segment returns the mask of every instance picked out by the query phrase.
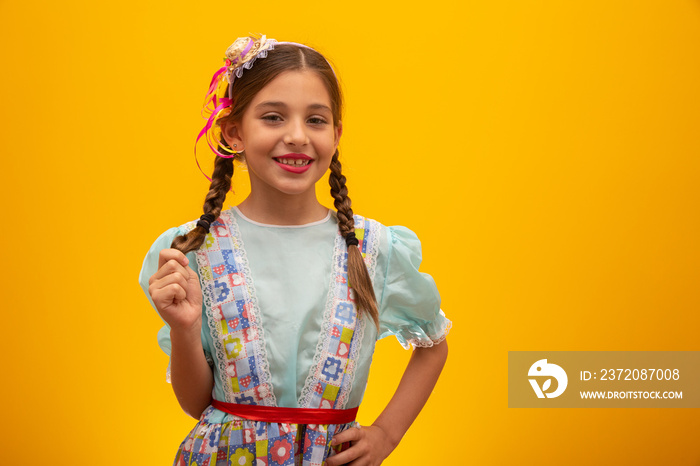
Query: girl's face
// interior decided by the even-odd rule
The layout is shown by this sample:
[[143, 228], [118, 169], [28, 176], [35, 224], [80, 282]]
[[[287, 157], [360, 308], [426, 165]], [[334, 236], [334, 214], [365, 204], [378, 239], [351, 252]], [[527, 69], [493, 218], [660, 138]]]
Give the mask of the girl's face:
[[228, 124], [221, 131], [231, 147], [235, 144], [237, 150], [245, 149], [245, 157], [251, 181], [251, 193], [257, 195], [267, 193], [275, 195], [282, 193], [291, 195], [315, 193], [315, 184], [329, 168], [332, 156], [337, 148], [342, 130], [340, 125], [336, 128], [333, 123], [330, 96], [321, 78], [314, 71], [288, 71], [281, 74], [259, 91], [246, 110], [240, 122]]

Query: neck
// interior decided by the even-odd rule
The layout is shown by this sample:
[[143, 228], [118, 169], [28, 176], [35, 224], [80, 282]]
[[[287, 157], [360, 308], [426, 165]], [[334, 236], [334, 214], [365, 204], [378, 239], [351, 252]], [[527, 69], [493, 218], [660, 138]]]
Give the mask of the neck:
[[328, 209], [318, 202], [314, 191], [308, 193], [291, 195], [280, 194], [273, 196], [256, 196], [253, 192], [237, 206], [245, 216], [257, 222], [275, 225], [302, 225], [321, 220], [327, 215]]

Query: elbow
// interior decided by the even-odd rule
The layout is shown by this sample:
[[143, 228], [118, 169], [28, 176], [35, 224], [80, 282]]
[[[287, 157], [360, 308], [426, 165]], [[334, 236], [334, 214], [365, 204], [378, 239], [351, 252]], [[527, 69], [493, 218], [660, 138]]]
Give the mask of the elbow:
[[186, 414], [194, 419], [198, 421], [201, 419], [201, 416], [204, 411], [198, 412], [197, 410], [193, 411], [189, 410], [184, 410], [185, 414]]
[[204, 404], [200, 404], [191, 406], [185, 406], [181, 404], [181, 406], [184, 412], [191, 417], [197, 420], [199, 420], [206, 409], [211, 403], [211, 399]]
[[204, 398], [198, 399], [182, 399], [178, 396], [178, 401], [183, 411], [189, 416], [197, 420], [199, 420], [207, 407], [211, 404], [212, 400], [211, 395], [205, 399]]

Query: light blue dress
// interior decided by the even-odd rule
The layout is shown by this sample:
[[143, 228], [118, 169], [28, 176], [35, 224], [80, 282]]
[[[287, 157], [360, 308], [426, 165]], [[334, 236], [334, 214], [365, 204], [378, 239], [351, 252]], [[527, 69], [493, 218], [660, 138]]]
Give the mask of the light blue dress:
[[[332, 355], [343, 342], [343, 336], [328, 321], [331, 294], [352, 296], [343, 278], [344, 243], [338, 234], [337, 219], [332, 211], [321, 221], [295, 226], [284, 226], [261, 224], [245, 217], [236, 207], [221, 214], [228, 222], [213, 224], [214, 236], [230, 236], [239, 252], [234, 279], [248, 282], [250, 295], [243, 316], [257, 315], [263, 358], [256, 363], [263, 380], [266, 373], [271, 391], [265, 400], [250, 403], [286, 407], [329, 407], [340, 409], [359, 406], [365, 389], [375, 341], [393, 334], [405, 348], [431, 346], [443, 341], [452, 325], [440, 309], [440, 298], [433, 279], [418, 270], [421, 260], [421, 244], [413, 232], [402, 226], [386, 227], [376, 222], [356, 217], [356, 230], [363, 233], [361, 246], [373, 283], [379, 309], [380, 327], [378, 332], [371, 319], [357, 318], [362, 327], [351, 327], [355, 334], [353, 343], [347, 342], [354, 352], [342, 371], [353, 376], [341, 386], [336, 405], [325, 406], [322, 391], [312, 376], [316, 365], [328, 376], [324, 362], [319, 360], [325, 333], [336, 332], [326, 338], [326, 349], [335, 342]], [[283, 427], [254, 422], [254, 439], [244, 437], [247, 421], [209, 407], [180, 449], [175, 464], [201, 464], [210, 457], [210, 464], [244, 464], [253, 457], [270, 464], [321, 464], [326, 457], [333, 454], [328, 445], [333, 435], [348, 426], [321, 426], [305, 433], [294, 425]], [[223, 401], [242, 402], [231, 389], [225, 372], [238, 369], [240, 379], [241, 366], [227, 366], [224, 360], [233, 346], [217, 341], [224, 339], [215, 320], [220, 318], [226, 328], [226, 320], [214, 305], [220, 295], [213, 285], [209, 294], [205, 278], [203, 282], [202, 345], [215, 375], [214, 398]], [[148, 278], [157, 271], [159, 251], [169, 247], [176, 236], [186, 233], [195, 225], [191, 222], [180, 227], [169, 229], [155, 241], [145, 258], [139, 280], [148, 298]], [[188, 253], [191, 267], [201, 276], [202, 269], [216, 287], [216, 276], [204, 262], [202, 253]], [[170, 355], [169, 329], [166, 324], [158, 334], [158, 344]], [[318, 444], [322, 436], [324, 453], [313, 452], [305, 443]], [[213, 257], [220, 257], [217, 245]], [[201, 437], [210, 436], [208, 445]], [[291, 446], [295, 437], [301, 443]], [[222, 439], [224, 430], [227, 436], [225, 444]], [[291, 435], [287, 443], [283, 434]], [[315, 395], [320, 404], [312, 400]]]

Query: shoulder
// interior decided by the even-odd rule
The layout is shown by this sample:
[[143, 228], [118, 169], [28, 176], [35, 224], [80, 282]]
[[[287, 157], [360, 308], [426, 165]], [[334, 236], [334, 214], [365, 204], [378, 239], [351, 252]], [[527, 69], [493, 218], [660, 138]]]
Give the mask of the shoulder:
[[[196, 227], [199, 220], [199, 218], [195, 218], [180, 225], [167, 230], [158, 238], [170, 238], [171, 240], [178, 236], [184, 235], [188, 233]], [[235, 221], [235, 209], [233, 207], [222, 210], [217, 219], [212, 224], [221, 226]]]
[[376, 264], [373, 283], [379, 309], [380, 324], [379, 339], [394, 333], [405, 348], [412, 344], [416, 346], [429, 346], [438, 341], [443, 334], [444, 323], [440, 315], [440, 296], [433, 278], [420, 270], [422, 259], [422, 245], [416, 233], [409, 228], [401, 225], [387, 226], [375, 220], [355, 215], [356, 230], [363, 227], [367, 230], [375, 233], [377, 247]]
[[[162, 250], [170, 248], [174, 239], [179, 236], [185, 235], [196, 226], [196, 220], [188, 222], [176, 227], [172, 227], [166, 230], [158, 236], [147, 251], [142, 267], [140, 281], [145, 282], [157, 269], [159, 255]], [[194, 257], [189, 257], [191, 261]]]
[[172, 227], [164, 231], [154, 242], [151, 249], [155, 249], [159, 250], [162, 249], [169, 248], [173, 240], [178, 236], [184, 235], [193, 229], [196, 225], [196, 220], [190, 221], [175, 227]]

